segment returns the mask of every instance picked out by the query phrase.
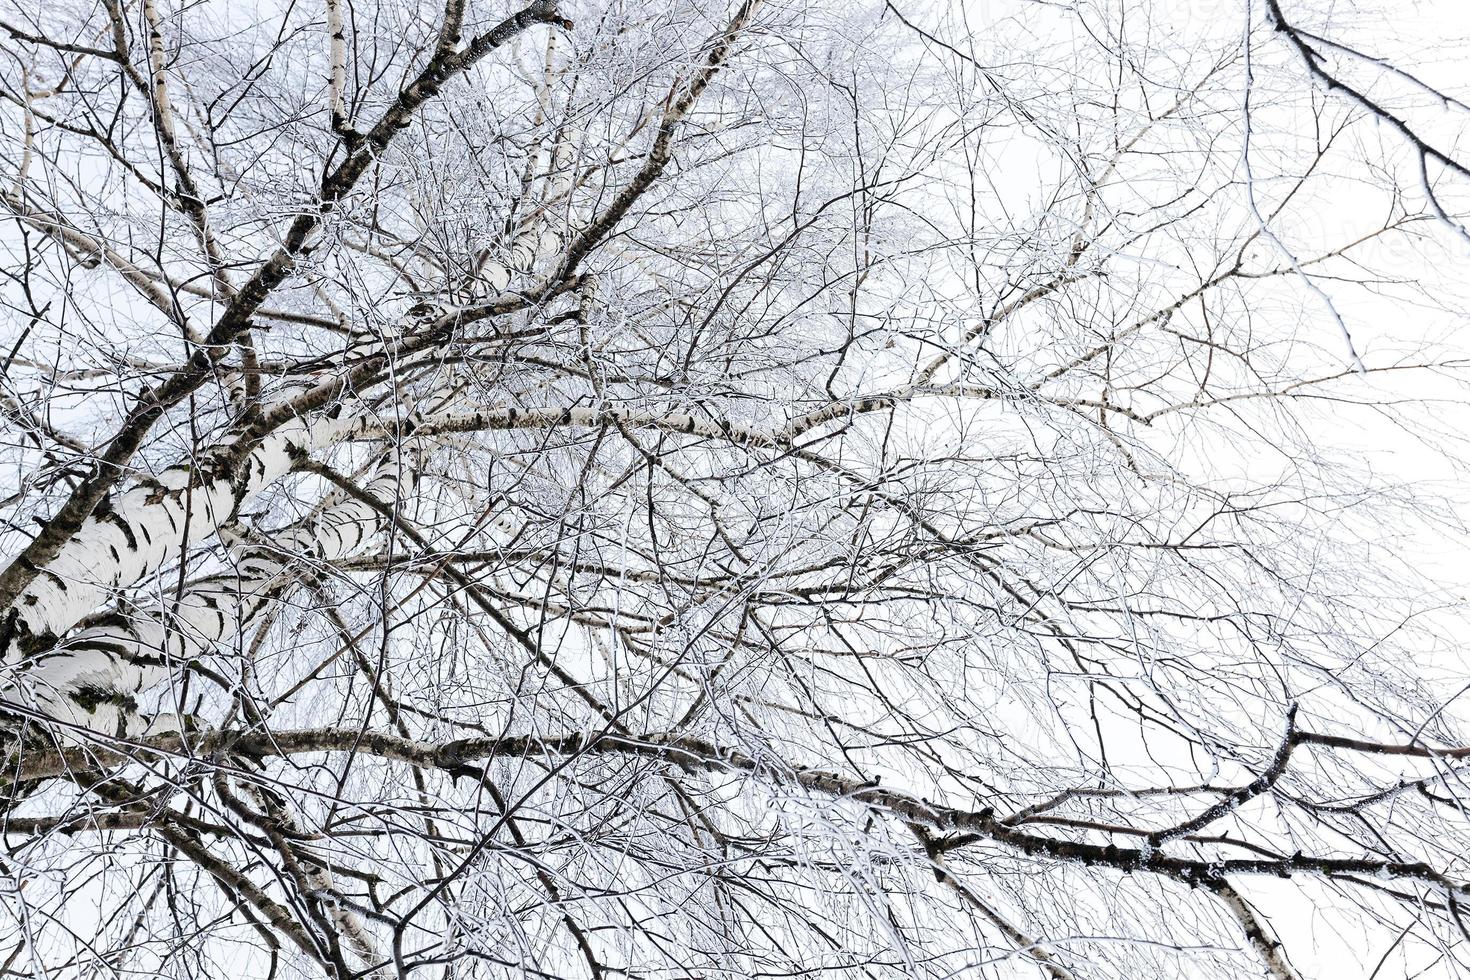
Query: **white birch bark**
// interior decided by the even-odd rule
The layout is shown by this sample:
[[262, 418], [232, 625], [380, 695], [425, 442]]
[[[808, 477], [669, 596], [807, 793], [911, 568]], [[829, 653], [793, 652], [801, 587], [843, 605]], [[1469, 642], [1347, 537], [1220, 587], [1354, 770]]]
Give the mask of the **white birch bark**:
[[111, 593], [133, 586], [194, 545], [206, 540], [237, 515], [242, 504], [291, 470], [295, 454], [323, 448], [346, 434], [350, 425], [341, 419], [297, 419], [278, 428], [247, 455], [238, 472], [224, 470], [210, 472], [208, 459], [198, 468], [183, 464], [165, 471], [154, 482], [127, 490], [105, 512], [94, 514], [20, 595], [5, 625], [4, 663], [13, 665], [27, 656], [26, 639], [56, 637], [104, 604]]
[[701, 418], [687, 412], [669, 411], [648, 411], [582, 406], [568, 408], [494, 406], [463, 413], [452, 412], [438, 413], [426, 418], [414, 428], [415, 433], [426, 436], [483, 431], [524, 429], [588, 428], [602, 425], [654, 429], [748, 446], [783, 447], [790, 444], [781, 434], [758, 430], [711, 415]]
[[[61, 721], [87, 730], [125, 736], [171, 730], [179, 724], [174, 717], [145, 718], [136, 711], [136, 699], [167, 681], [179, 668], [217, 652], [239, 637], [289, 581], [289, 573], [313, 562], [338, 560], [356, 554], [386, 522], [384, 514], [364, 501], [340, 492], [329, 497], [319, 514], [275, 534], [262, 543], [221, 530], [233, 539], [230, 549], [236, 567], [188, 586], [167, 608], [129, 616], [124, 614], [83, 630], [29, 661], [5, 697]], [[368, 496], [386, 505], [393, 502], [400, 480], [412, 479], [395, 451], [363, 489]], [[158, 517], [150, 513], [139, 520]]]
[[329, 105], [333, 128], [340, 131], [347, 125], [344, 95], [346, 87], [346, 68], [347, 58], [345, 32], [341, 0], [326, 0], [327, 25], [329, 36], [330, 73], [329, 80]]

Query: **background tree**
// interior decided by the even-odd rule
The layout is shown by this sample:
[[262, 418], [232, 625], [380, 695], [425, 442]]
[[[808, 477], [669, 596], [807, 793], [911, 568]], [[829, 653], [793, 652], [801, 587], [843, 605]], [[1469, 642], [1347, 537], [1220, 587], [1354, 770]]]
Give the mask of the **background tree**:
[[70, 0], [9, 6], [3, 19], [4, 485], [0, 591], [4, 740], [3, 970], [31, 976], [624, 977], [804, 976], [1300, 977], [1309, 963], [1381, 976], [1461, 975], [1470, 891], [1462, 616], [1425, 549], [1461, 543], [1457, 505], [1380, 468], [1364, 447], [1407, 443], [1457, 473], [1466, 212], [1459, 78], [1397, 46], [1372, 18], [1309, 5], [767, 3], [329, 0], [283, 5]]

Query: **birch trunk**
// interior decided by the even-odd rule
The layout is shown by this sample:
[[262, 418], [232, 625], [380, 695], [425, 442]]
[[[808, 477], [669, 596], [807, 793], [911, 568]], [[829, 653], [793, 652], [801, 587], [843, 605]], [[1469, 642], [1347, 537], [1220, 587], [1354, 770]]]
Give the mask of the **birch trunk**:
[[[274, 598], [314, 564], [354, 556], [385, 524], [384, 512], [340, 490], [329, 497], [318, 515], [256, 541], [222, 527], [221, 532], [230, 541], [231, 569], [189, 585], [165, 608], [131, 614], [118, 613], [70, 636], [54, 648], [30, 657], [14, 675], [7, 698], [70, 727], [122, 737], [179, 729], [182, 719], [166, 714], [151, 719], [138, 712], [138, 700], [190, 664], [229, 650]], [[412, 474], [400, 465], [396, 451], [363, 488], [365, 495], [386, 506], [392, 504], [402, 481], [412, 482]], [[161, 502], [135, 508], [135, 522], [167, 520], [169, 512]], [[263, 463], [262, 474], [274, 471]]]

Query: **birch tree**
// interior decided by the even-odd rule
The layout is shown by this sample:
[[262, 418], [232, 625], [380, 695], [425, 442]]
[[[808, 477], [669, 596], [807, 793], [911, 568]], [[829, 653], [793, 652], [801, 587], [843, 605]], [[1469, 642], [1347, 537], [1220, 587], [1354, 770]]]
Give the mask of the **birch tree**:
[[[1371, 447], [1409, 448], [1445, 474], [1461, 472], [1469, 176], [1463, 79], [1411, 56], [1423, 26], [1304, 0], [1179, 5], [1123, 0], [1046, 4], [709, 0], [310, 0], [289, 4], [65, 0], [3, 7], [0, 527], [0, 963], [6, 976], [67, 977], [1153, 977], [1460, 976], [1469, 968], [1464, 609], [1435, 552], [1462, 548], [1462, 499], [1384, 469]], [[1462, 54], [1442, 24], [1429, 51]]]

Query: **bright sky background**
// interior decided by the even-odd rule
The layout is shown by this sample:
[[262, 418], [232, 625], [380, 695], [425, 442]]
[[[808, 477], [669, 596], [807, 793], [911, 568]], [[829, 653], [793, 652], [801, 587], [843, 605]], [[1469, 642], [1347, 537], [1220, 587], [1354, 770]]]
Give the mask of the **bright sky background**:
[[[1316, 437], [1324, 445], [1361, 455], [1364, 466], [1442, 497], [1451, 510], [1443, 527], [1410, 528], [1395, 556], [1426, 573], [1441, 586], [1445, 602], [1470, 597], [1470, 551], [1461, 529], [1470, 521], [1470, 471], [1454, 457], [1470, 461], [1470, 407], [1446, 386], [1439, 393], [1421, 376], [1388, 376], [1361, 383], [1390, 400], [1446, 395], [1432, 410], [1435, 427], [1408, 433], [1386, 420], [1371, 421], [1362, 412], [1315, 405]], [[1374, 247], [1372, 262], [1405, 279], [1447, 282], [1438, 309], [1405, 305], [1388, 296], [1375, 298], [1322, 283], [1351, 327], [1355, 343], [1371, 363], [1375, 354], [1413, 347], [1422, 340], [1444, 340], [1464, 358], [1470, 355], [1470, 295], [1453, 289], [1470, 278], [1470, 241], [1441, 231], [1433, 248], [1415, 248], [1400, 240]], [[1423, 950], [1407, 954], [1380, 930], [1366, 931], [1359, 911], [1325, 893], [1312, 909], [1300, 885], [1261, 878], [1242, 883], [1248, 895], [1270, 918], [1303, 976], [1315, 980], [1446, 976]], [[1455, 97], [1470, 101], [1470, 4], [1460, 0], [1341, 0], [1332, 4], [1331, 37], [1388, 60]], [[1247, 0], [1183, 0], [1151, 4], [1156, 25], [1176, 38], [1197, 38], [1202, 45], [1240, 36]], [[1342, 240], [1371, 218], [1380, 196], [1343, 181], [1332, 204], [1272, 229], [1288, 241]], [[951, 0], [952, 38], [964, 22], [976, 34], [999, 19], [1018, 16], [1041, 31], [1051, 12], [1059, 23], [1068, 4], [1036, 0]], [[1440, 147], [1470, 162], [1470, 115], [1424, 106], [1412, 118]], [[1412, 155], [1403, 152], [1403, 141], [1385, 125], [1377, 133], [1402, 187], [1414, 194], [1417, 176]], [[1470, 648], [1437, 653], [1433, 667], [1470, 676]], [[1321, 344], [1331, 347], [1336, 328], [1321, 306], [1306, 307]], [[1451, 637], [1469, 635], [1470, 607], [1449, 610], [1440, 618]], [[1446, 200], [1470, 198], [1470, 181], [1444, 183]], [[1280, 0], [1289, 17], [1325, 6], [1300, 0]], [[945, 6], [930, 7], [938, 21]], [[1251, 4], [1259, 18], [1262, 4]]]

